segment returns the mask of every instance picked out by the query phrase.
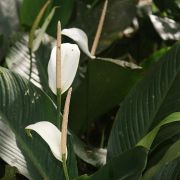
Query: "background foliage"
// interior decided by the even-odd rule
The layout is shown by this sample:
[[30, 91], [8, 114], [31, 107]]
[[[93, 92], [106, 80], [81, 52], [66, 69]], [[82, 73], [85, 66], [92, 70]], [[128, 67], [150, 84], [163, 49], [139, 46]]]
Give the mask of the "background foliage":
[[[175, 180], [180, 178], [180, 163], [179, 159], [180, 139], [180, 96], [179, 92], [180, 78], [180, 43], [180, 0], [109, 0], [104, 26], [96, 54], [98, 58], [91, 60], [82, 53], [78, 70], [73, 86], [72, 99], [70, 108], [68, 146], [69, 153], [68, 158], [68, 168], [71, 179], [155, 179], [159, 180], [170, 179]], [[0, 179], [44, 179], [64, 179], [61, 163], [54, 159], [46, 144], [35, 133], [32, 140], [23, 129], [29, 124], [43, 120], [49, 120], [56, 125], [56, 104], [55, 97], [48, 87], [47, 72], [47, 66], [52, 46], [55, 41], [57, 20], [61, 20], [63, 28], [78, 27], [86, 32], [89, 40], [89, 48], [93, 42], [104, 1], [100, 0], [50, 0], [41, 17], [36, 29], [33, 43], [36, 47], [31, 56], [28, 48], [29, 35], [32, 31], [34, 22], [37, 22], [37, 17], [47, 0], [1, 0], [0, 5], [0, 138]], [[70, 40], [63, 37], [63, 43]]]

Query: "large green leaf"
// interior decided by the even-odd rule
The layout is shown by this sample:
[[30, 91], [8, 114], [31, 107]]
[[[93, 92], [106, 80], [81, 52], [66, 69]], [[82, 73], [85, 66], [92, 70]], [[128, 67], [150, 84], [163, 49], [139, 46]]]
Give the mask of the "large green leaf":
[[141, 70], [137, 69], [131, 69], [126, 67], [126, 68], [112, 62], [105, 61], [99, 60], [89, 60], [88, 67], [86, 77], [83, 82], [74, 92], [72, 96], [71, 104], [70, 119], [70, 127], [76, 132], [86, 127], [96, 118], [114, 107], [120, 103], [123, 98], [136, 81], [139, 79]]
[[178, 158], [169, 163], [165, 165], [156, 173], [152, 179], [155, 180], [166, 180], [164, 179], [173, 180], [178, 180], [180, 177], [180, 158]]
[[28, 47], [27, 45], [28, 43], [28, 37], [27, 35], [23, 35], [23, 37], [12, 46], [6, 58], [6, 63], [8, 67], [8, 68], [24, 77], [29, 80], [30, 79], [33, 84], [42, 89], [50, 95], [52, 95], [51, 91], [49, 90], [47, 74], [47, 64], [50, 56], [51, 46], [51, 41], [49, 37], [45, 33], [43, 36], [43, 42], [40, 48], [36, 52], [32, 54], [32, 69], [31, 66], [31, 60]]
[[138, 83], [124, 101], [122, 105], [117, 114], [111, 133], [109, 140], [108, 147], [108, 153], [110, 158], [111, 158], [133, 147], [143, 137], [162, 120], [168, 115], [172, 113], [180, 110], [180, 92], [179, 94], [180, 78], [179, 74], [180, 72], [180, 44], [178, 43], [165, 55], [159, 61], [150, 71], [144, 78], [141, 82]]
[[179, 140], [173, 144], [168, 150], [159, 162], [145, 172], [142, 179], [145, 180], [151, 180], [154, 175], [165, 165], [169, 163], [173, 160], [180, 157], [180, 140]]
[[[31, 176], [28, 171], [26, 161], [18, 146], [17, 146], [15, 134], [12, 131], [8, 125], [6, 121], [6, 124], [1, 118], [0, 125], [0, 157], [6, 162], [10, 165], [17, 168], [20, 174], [23, 174], [25, 177], [30, 178], [31, 178]], [[6, 119], [4, 118], [3, 118], [4, 120]]]
[[[62, 170], [62, 163], [55, 159], [46, 143], [35, 133], [33, 134], [33, 138], [28, 137], [24, 129], [28, 125], [40, 121], [49, 121], [56, 124], [56, 109], [53, 103], [43, 92], [28, 81], [23, 78], [22, 77], [3, 68], [0, 68], [0, 109], [1, 121], [7, 123], [15, 135], [16, 143], [12, 143], [12, 146], [8, 146], [8, 141], [5, 139], [9, 137], [4, 133], [4, 143], [1, 144], [1, 148], [4, 148], [3, 152], [11, 154], [12, 161], [17, 159], [17, 162], [21, 163], [21, 158], [19, 159], [17, 158], [24, 156], [24, 157], [28, 172], [33, 179], [59, 179], [64, 179], [64, 174]], [[77, 174], [76, 167], [76, 163], [72, 148], [70, 141], [69, 140], [68, 147], [68, 162], [67, 160], [69, 174], [71, 178], [75, 177]], [[19, 150], [20, 149], [22, 154], [17, 153], [13, 153], [17, 147], [13, 147], [13, 144], [17, 144]]]
[[103, 167], [94, 174], [89, 177], [81, 177], [76, 179], [78, 180], [82, 179], [93, 180], [110, 180], [125, 179], [129, 179], [138, 180], [141, 176], [141, 174], [145, 167], [147, 158], [147, 151], [145, 148], [141, 147], [135, 147], [135, 148], [122, 154], [118, 156], [113, 159]]

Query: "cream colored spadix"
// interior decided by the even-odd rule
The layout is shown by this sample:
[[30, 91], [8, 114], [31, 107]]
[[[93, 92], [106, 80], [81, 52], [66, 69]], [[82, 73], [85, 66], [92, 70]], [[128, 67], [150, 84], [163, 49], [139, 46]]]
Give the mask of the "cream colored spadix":
[[92, 55], [89, 50], [88, 43], [88, 39], [86, 34], [85, 33], [85, 32], [78, 28], [70, 28], [68, 29], [63, 29], [61, 33], [63, 34], [61, 35], [64, 35], [70, 38], [75, 41], [83, 52], [92, 59], [93, 59], [96, 57]]
[[[61, 44], [61, 94], [65, 92], [71, 85], [75, 77], [77, 70], [79, 62], [80, 55], [80, 51], [77, 45], [76, 44], [64, 43], [65, 44]], [[56, 48], [55, 46], [52, 50], [50, 58], [48, 65], [48, 76], [49, 86], [53, 93], [56, 94]]]
[[[29, 125], [24, 129], [28, 130], [32, 130], [39, 134], [48, 145], [50, 148], [52, 152], [56, 159], [62, 161], [62, 155], [60, 146], [61, 144], [61, 133], [57, 127], [51, 123], [47, 121], [41, 121], [34, 124]], [[66, 154], [66, 159], [67, 157], [67, 152]]]

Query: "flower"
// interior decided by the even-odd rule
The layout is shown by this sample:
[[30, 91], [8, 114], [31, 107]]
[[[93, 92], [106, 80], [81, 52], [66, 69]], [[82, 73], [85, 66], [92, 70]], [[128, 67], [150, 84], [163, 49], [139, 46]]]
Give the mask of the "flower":
[[[51, 123], [47, 121], [41, 121], [34, 124], [29, 125], [24, 129], [28, 130], [32, 130], [39, 134], [48, 145], [50, 148], [55, 158], [59, 160], [60, 161], [62, 161], [62, 155], [60, 145], [61, 147], [61, 133], [59, 129], [54, 125]], [[66, 153], [66, 159], [67, 157], [67, 151]]]
[[[61, 94], [65, 92], [71, 85], [75, 77], [77, 70], [79, 62], [80, 55], [80, 51], [77, 45], [76, 44], [64, 43], [62, 44], [61, 45]], [[50, 59], [48, 65], [48, 78], [49, 86], [53, 93], [56, 94], [56, 46], [52, 49]]]
[[88, 39], [86, 34], [85, 33], [85, 32], [78, 28], [71, 28], [67, 29], [63, 29], [62, 31], [62, 35], [64, 35], [70, 38], [76, 42], [80, 48], [86, 55], [92, 59], [95, 59], [95, 56], [92, 55], [89, 50], [88, 43]]

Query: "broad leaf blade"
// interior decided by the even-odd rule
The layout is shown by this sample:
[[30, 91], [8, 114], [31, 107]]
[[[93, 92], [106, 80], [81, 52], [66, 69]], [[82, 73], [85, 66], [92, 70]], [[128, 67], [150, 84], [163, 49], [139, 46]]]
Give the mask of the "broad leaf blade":
[[[4, 121], [6, 120], [12, 130], [16, 136], [17, 144], [23, 155], [26, 160], [27, 167], [30, 175], [35, 179], [45, 178], [48, 179], [64, 179], [64, 174], [62, 169], [62, 165], [59, 161], [55, 159], [47, 145], [37, 134], [33, 133], [33, 138], [28, 137], [24, 129], [28, 125], [40, 121], [49, 121], [56, 124], [56, 109], [54, 105], [50, 99], [39, 89], [29, 82], [18, 75], [7, 70], [1, 67], [0, 72], [0, 110], [1, 114], [5, 117]], [[77, 172], [76, 169], [76, 161], [75, 161], [72, 148], [71, 143], [69, 143], [68, 150], [68, 160], [67, 162], [68, 166], [69, 174], [71, 178], [75, 177]], [[16, 157], [18, 159], [18, 153]], [[35, 171], [37, 173], [32, 173]]]
[[70, 119], [70, 125], [73, 130], [77, 132], [87, 127], [87, 125], [91, 124], [96, 118], [110, 110], [119, 104], [124, 97], [137, 80], [138, 81], [142, 71], [138, 69], [134, 69], [126, 68], [112, 62], [105, 61], [101, 60], [90, 60], [88, 64], [88, 68], [87, 72], [86, 77], [82, 83], [74, 92], [72, 96], [71, 104]]
[[[24, 35], [21, 39], [14, 44], [10, 50], [6, 58], [6, 61], [8, 68], [24, 77], [29, 80], [30, 79], [33, 84], [42, 89], [50, 95], [52, 95], [51, 91], [50, 91], [47, 79], [47, 64], [50, 56], [51, 46], [51, 41], [50, 37], [45, 34], [43, 36], [43, 43], [37, 52], [32, 54], [32, 70], [31, 67], [31, 60], [28, 47], [27, 45], [28, 43], [28, 36]], [[31, 74], [31, 79], [30, 77]]]
[[180, 79], [179, 75], [180, 71], [180, 44], [178, 43], [164, 56], [161, 59], [159, 63], [155, 65], [142, 81], [137, 84], [128, 96], [124, 101], [122, 105], [117, 114], [115, 122], [112, 129], [108, 145], [109, 159], [131, 148], [144, 136], [163, 119], [168, 115], [172, 113], [180, 110], [180, 96], [179, 91]]
[[[14, 133], [12, 131], [6, 123], [1, 120], [0, 123], [0, 157], [6, 162], [10, 165], [15, 167], [18, 169], [19, 173], [23, 174], [26, 177], [32, 179], [32, 178], [29, 173], [27, 169], [27, 166], [26, 161], [21, 151], [18, 147], [16, 142], [16, 138]], [[37, 175], [36, 172], [33, 172], [34, 175]], [[0, 115], [0, 117], [4, 119], [4, 117], [1, 117]], [[18, 158], [16, 157], [18, 154]]]

